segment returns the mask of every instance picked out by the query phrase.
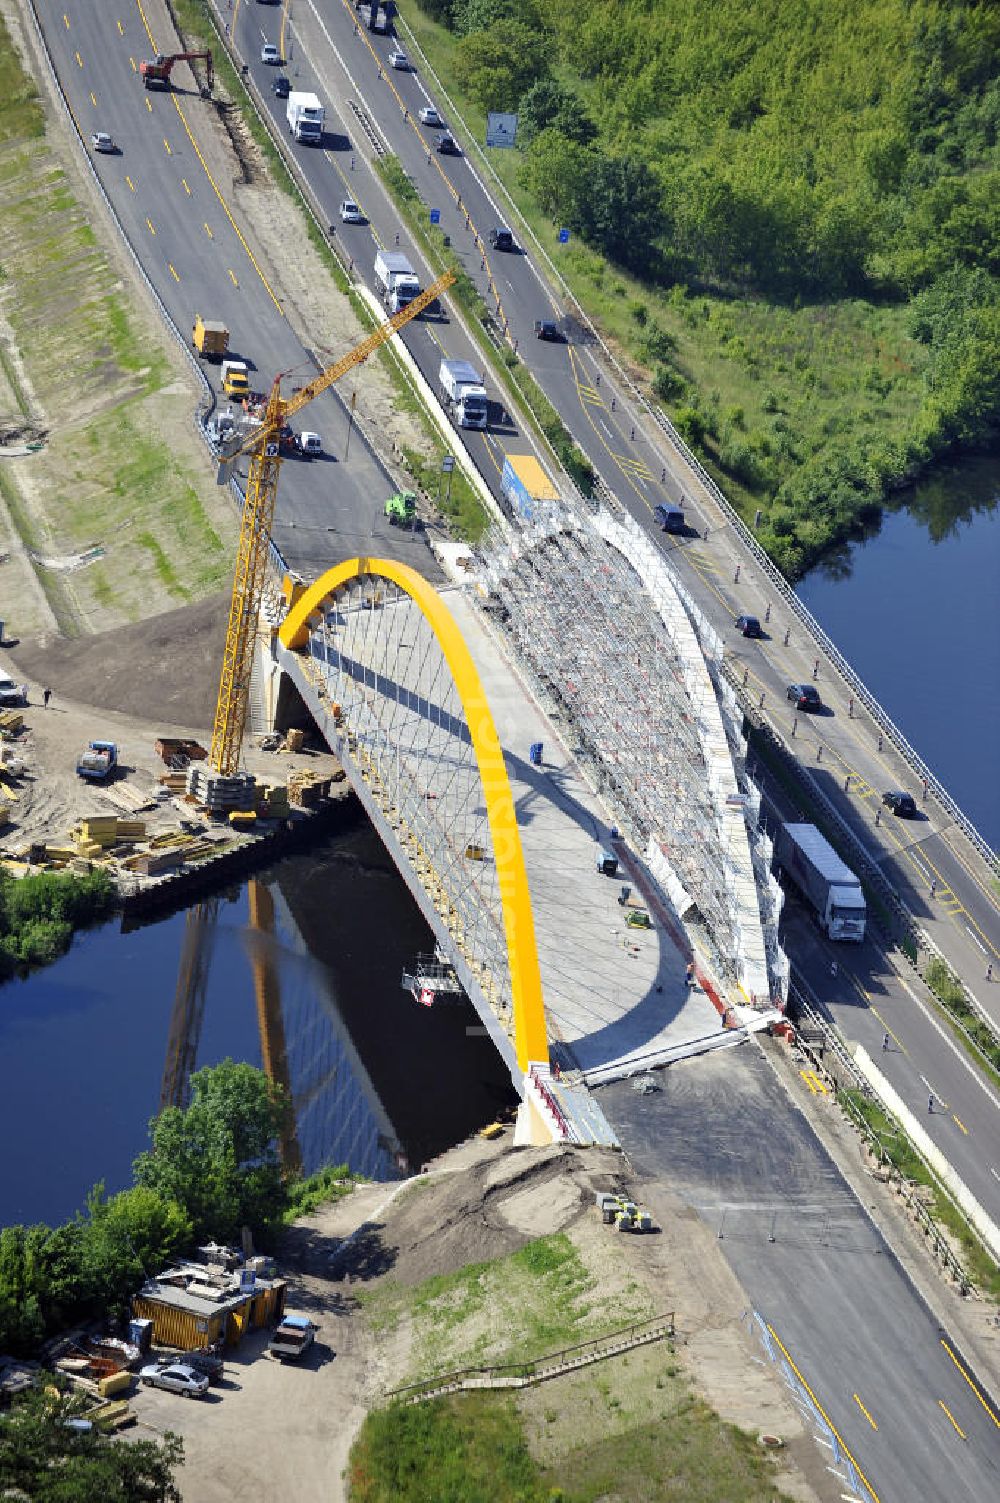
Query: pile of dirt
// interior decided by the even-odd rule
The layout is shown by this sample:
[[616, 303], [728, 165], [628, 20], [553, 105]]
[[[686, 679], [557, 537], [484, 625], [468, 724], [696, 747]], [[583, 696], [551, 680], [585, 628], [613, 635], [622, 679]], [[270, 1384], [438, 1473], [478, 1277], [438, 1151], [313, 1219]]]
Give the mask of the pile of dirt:
[[52, 689], [55, 697], [125, 714], [153, 724], [171, 724], [209, 732], [213, 721], [231, 594], [227, 591], [213, 594], [202, 601], [125, 626], [71, 641], [49, 636], [36, 642], [22, 642], [8, 652], [15, 666], [15, 675]]

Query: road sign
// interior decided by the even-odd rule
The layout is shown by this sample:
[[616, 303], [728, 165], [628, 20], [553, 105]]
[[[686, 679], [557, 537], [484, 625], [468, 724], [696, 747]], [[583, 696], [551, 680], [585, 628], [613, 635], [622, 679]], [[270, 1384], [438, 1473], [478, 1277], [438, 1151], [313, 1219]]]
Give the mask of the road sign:
[[453, 471], [455, 464], [455, 458], [451, 455], [445, 455], [442, 460], [442, 471], [446, 473]]
[[441, 219], [441, 211], [436, 208], [432, 208], [429, 214], [430, 222], [433, 226], [439, 224]]
[[515, 142], [518, 119], [517, 114], [510, 113], [490, 112], [487, 119], [486, 146], [491, 147], [509, 148], [514, 146]]
[[566, 228], [561, 228], [558, 233], [558, 237], [559, 243], [564, 244], [568, 243], [570, 238], [570, 231]]

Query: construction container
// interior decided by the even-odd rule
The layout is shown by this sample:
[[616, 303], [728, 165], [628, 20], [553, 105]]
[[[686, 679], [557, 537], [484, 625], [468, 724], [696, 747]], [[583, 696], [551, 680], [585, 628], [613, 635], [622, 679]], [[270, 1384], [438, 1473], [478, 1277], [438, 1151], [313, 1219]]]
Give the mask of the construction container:
[[528, 519], [533, 518], [537, 513], [560, 500], [559, 494], [536, 458], [530, 455], [506, 455], [504, 461], [501, 478], [501, 490], [516, 514]]

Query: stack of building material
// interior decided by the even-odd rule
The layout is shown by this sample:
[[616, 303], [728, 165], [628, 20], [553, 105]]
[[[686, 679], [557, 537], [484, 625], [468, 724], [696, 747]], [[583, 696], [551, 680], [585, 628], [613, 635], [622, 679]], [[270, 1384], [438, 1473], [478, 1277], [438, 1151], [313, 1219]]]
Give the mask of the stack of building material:
[[0, 731], [10, 734], [15, 734], [23, 728], [24, 716], [19, 712], [8, 709], [0, 710]]
[[160, 775], [159, 784], [174, 794], [182, 794], [186, 792], [187, 786], [187, 775], [183, 772], [171, 772]]
[[257, 812], [259, 816], [267, 818], [287, 818], [290, 811], [289, 798], [289, 791], [287, 785], [282, 783], [273, 785], [261, 784], [257, 786]]
[[155, 801], [151, 794], [142, 792], [127, 782], [119, 781], [113, 784], [101, 786], [99, 790], [102, 796], [123, 812], [127, 814], [134, 814], [140, 811], [154, 807]]
[[288, 780], [288, 800], [293, 806], [305, 809], [315, 809], [328, 794], [330, 782], [329, 776], [324, 776], [307, 769], [298, 769], [290, 774]]
[[255, 780], [252, 774], [246, 773], [224, 776], [194, 764], [189, 770], [187, 782], [188, 792], [211, 813], [226, 817], [233, 809], [248, 810], [253, 808]]
[[144, 840], [146, 836], [146, 823], [141, 820], [122, 819], [115, 816], [98, 816], [85, 818], [71, 829], [70, 838], [76, 846], [79, 854], [90, 855], [103, 849], [108, 848], [122, 841]]

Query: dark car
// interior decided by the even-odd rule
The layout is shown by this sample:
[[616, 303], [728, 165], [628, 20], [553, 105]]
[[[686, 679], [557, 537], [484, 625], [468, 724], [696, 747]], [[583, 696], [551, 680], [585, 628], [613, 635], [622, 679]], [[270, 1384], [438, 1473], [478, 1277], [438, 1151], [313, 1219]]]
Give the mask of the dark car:
[[178, 1358], [163, 1357], [156, 1360], [159, 1367], [169, 1367], [177, 1363], [190, 1368], [208, 1378], [210, 1383], [221, 1383], [224, 1378], [224, 1359], [214, 1351], [201, 1349], [182, 1353]]
[[904, 818], [914, 818], [917, 814], [917, 807], [914, 798], [908, 793], [897, 791], [889, 791], [882, 794], [882, 804], [888, 807], [896, 816]]
[[510, 230], [502, 226], [491, 228], [489, 235], [490, 245], [500, 251], [512, 251], [515, 247], [514, 238]]
[[760, 638], [763, 634], [759, 620], [753, 615], [740, 615], [735, 620], [734, 624], [737, 630], [746, 638]]
[[822, 703], [819, 693], [812, 684], [790, 684], [787, 689], [787, 699], [795, 703], [797, 709], [808, 711], [814, 711], [822, 708]]
[[461, 152], [460, 148], [452, 135], [445, 131], [438, 139], [436, 145], [436, 150], [441, 154], [460, 156]]
[[290, 80], [283, 74], [276, 77], [272, 83], [272, 91], [276, 97], [283, 99], [288, 98], [290, 91]]
[[682, 510], [662, 504], [656, 504], [653, 509], [653, 515], [654, 519], [663, 531], [673, 534], [684, 534], [686, 530], [685, 516]]
[[534, 320], [534, 336], [539, 339], [554, 342], [561, 342], [562, 336], [557, 324], [551, 320]]

